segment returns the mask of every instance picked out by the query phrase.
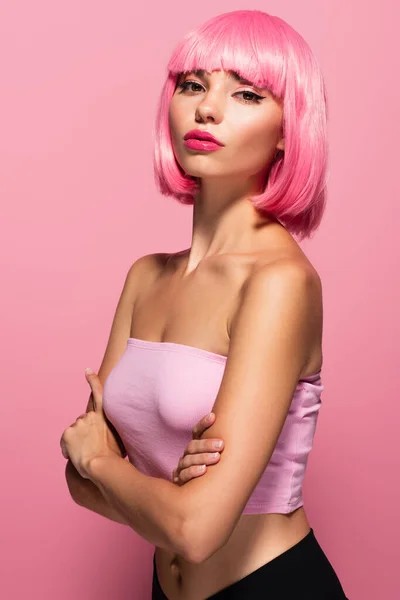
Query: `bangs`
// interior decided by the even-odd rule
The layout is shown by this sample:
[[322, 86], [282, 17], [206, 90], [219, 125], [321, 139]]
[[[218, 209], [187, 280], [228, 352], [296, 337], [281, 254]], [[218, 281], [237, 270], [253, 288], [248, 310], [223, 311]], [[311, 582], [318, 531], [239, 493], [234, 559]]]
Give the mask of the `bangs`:
[[266, 88], [283, 106], [282, 128], [285, 140], [285, 151], [279, 151], [269, 165], [263, 191], [249, 199], [258, 211], [275, 216], [291, 234], [299, 236], [299, 240], [310, 237], [320, 224], [326, 206], [328, 165], [327, 107], [325, 84], [320, 67], [310, 47], [301, 35], [282, 19], [258, 10], [239, 10], [216, 16], [185, 36], [173, 52], [167, 67], [167, 75], [159, 100], [155, 125], [154, 172], [157, 185], [162, 194], [173, 197], [183, 204], [194, 204], [195, 198], [201, 187], [201, 180], [187, 174], [177, 160], [171, 135], [169, 115], [170, 102], [175, 92], [179, 75], [190, 73], [224, 71], [249, 81], [257, 88]]
[[203, 70], [210, 73], [215, 70], [230, 71], [251, 82], [258, 88], [267, 88], [277, 99], [283, 99], [285, 92], [286, 75], [287, 67], [283, 58], [287, 55], [285, 44], [285, 39], [280, 29], [277, 25], [276, 17], [267, 18], [259, 19], [256, 11], [235, 11], [235, 13], [227, 13], [209, 21], [197, 30], [187, 35], [175, 50], [168, 64], [168, 71], [173, 75]]

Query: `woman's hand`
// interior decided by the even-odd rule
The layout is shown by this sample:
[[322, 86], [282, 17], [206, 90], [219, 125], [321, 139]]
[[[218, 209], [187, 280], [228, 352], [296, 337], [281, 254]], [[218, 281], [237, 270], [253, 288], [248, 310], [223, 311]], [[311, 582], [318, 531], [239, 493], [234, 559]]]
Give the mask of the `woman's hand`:
[[[127, 452], [123, 443], [119, 435], [114, 426], [104, 414], [108, 426], [112, 435], [110, 439], [109, 443], [112, 449], [123, 458], [127, 457]], [[67, 447], [63, 437], [62, 437], [60, 441], [60, 445], [63, 457], [69, 459]]]
[[[119, 435], [114, 426], [104, 414], [108, 426], [110, 430], [110, 434], [109, 445], [115, 452], [117, 454], [124, 458], [127, 456], [127, 452], [123, 443]], [[69, 459], [67, 447], [63, 437], [62, 437], [60, 441], [60, 445], [62, 453], [65, 459]], [[85, 415], [80, 415], [80, 417]]]
[[[182, 457], [179, 460], [177, 468], [173, 469], [172, 479], [173, 483], [180, 485], [185, 483], [193, 478], [203, 475], [206, 471], [206, 464], [212, 465], [217, 463], [220, 458], [220, 453], [223, 449], [223, 441], [218, 439], [199, 439], [203, 432], [215, 422], [215, 414], [211, 413], [201, 419], [194, 428], [192, 433], [193, 439], [187, 446]], [[222, 443], [220, 448], [213, 447], [213, 444], [218, 441]]]
[[91, 460], [96, 457], [101, 456], [122, 456], [119, 446], [106, 421], [102, 406], [102, 399], [103, 387], [97, 374], [93, 373], [86, 373], [86, 378], [92, 390], [94, 410], [80, 415], [73, 424], [64, 431], [60, 443], [64, 458], [69, 458], [80, 475], [85, 479], [89, 479], [88, 472], [88, 467]]

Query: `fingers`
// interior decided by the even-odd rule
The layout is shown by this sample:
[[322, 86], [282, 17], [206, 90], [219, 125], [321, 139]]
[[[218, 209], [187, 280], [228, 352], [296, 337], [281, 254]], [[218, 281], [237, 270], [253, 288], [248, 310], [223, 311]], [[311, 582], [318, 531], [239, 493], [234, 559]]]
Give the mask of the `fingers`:
[[213, 439], [207, 439], [203, 440], [192, 440], [188, 445], [183, 456], [179, 459], [178, 464], [172, 473], [173, 482], [178, 483], [184, 483], [195, 477], [198, 477], [206, 472], [206, 466], [218, 463], [223, 449], [223, 442], [219, 452], [215, 450], [214, 443], [219, 440]]
[[224, 445], [223, 440], [217, 438], [209, 439], [205, 438], [207, 439], [191, 440], [186, 447], [183, 456], [186, 456], [187, 454], [194, 455], [201, 453], [212, 453], [218, 451], [222, 451]]
[[80, 415], [79, 415], [74, 422], [75, 423], [73, 423], [69, 426], [72, 427], [76, 426], [78, 420], [80, 419], [84, 419], [87, 415], [89, 413], [84, 413]]
[[205, 430], [211, 426], [215, 421], [215, 413], [211, 412], [198, 421], [192, 431], [193, 440], [187, 446], [182, 457], [178, 460], [178, 466], [173, 470], [172, 477], [173, 482], [179, 484], [184, 483], [195, 477], [200, 476], [206, 472], [206, 466], [216, 464], [220, 458], [220, 453], [224, 448], [223, 440], [213, 439], [200, 439]]
[[102, 410], [102, 402], [103, 386], [97, 374], [93, 372], [90, 368], [85, 368], [85, 376], [91, 388], [92, 392], [92, 399], [93, 407], [95, 412]]
[[191, 466], [195, 466], [211, 464], [215, 464], [219, 460], [220, 456], [220, 452], [210, 452], [206, 453], [200, 453], [192, 455], [186, 455], [180, 458], [178, 462], [177, 470], [178, 472], [191, 467]]
[[206, 471], [206, 465], [198, 465], [187, 468], [180, 471], [178, 476], [173, 476], [173, 482], [178, 485], [181, 485], [196, 477], [203, 475]]
[[179, 460], [179, 466], [173, 471], [173, 481], [178, 484], [185, 483], [195, 477], [198, 477], [202, 475], [206, 472], [206, 466], [215, 464], [219, 461], [220, 453], [207, 453], [192, 455], [187, 455]]
[[60, 442], [60, 445], [63, 457], [67, 459], [69, 459], [69, 456], [67, 448], [64, 440], [62, 435]]
[[214, 423], [215, 419], [215, 414], [212, 412], [202, 418], [195, 426], [192, 431], [192, 436], [195, 440], [196, 439], [200, 438], [203, 432]]

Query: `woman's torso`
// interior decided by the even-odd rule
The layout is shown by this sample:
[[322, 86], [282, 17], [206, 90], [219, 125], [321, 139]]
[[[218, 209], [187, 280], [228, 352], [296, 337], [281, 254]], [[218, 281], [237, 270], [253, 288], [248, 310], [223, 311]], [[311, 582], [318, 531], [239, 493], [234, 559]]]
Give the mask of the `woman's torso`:
[[[258, 266], [286, 258], [291, 258], [313, 272], [316, 280], [315, 321], [315, 343], [308, 364], [301, 377], [306, 377], [320, 371], [322, 364], [322, 294], [317, 273], [294, 239], [278, 224], [268, 226], [263, 240], [260, 235], [251, 251], [245, 254], [225, 254], [204, 259], [195, 271], [182, 278], [187, 260], [188, 250], [172, 255], [155, 255], [154, 268], [135, 298], [130, 337], [154, 341], [168, 341], [193, 346], [224, 355], [228, 354], [230, 325], [238, 307], [240, 292], [244, 284]], [[169, 600], [198, 600], [206, 598], [242, 578], [294, 545], [308, 533], [310, 528], [304, 509], [301, 507], [289, 514], [254, 514], [242, 515], [227, 544], [207, 560], [199, 564], [190, 563], [181, 557], [162, 548], [156, 547], [156, 564], [159, 581]]]

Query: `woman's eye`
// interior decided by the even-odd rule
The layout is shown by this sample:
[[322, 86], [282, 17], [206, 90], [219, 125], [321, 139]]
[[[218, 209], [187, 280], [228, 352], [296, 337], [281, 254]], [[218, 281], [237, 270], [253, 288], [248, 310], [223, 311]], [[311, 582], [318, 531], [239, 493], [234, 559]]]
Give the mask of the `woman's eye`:
[[[259, 103], [264, 97], [249, 91], [242, 91], [237, 93], [234, 95], [242, 94], [251, 98], [249, 99], [242, 98], [245, 103]], [[189, 86], [198, 86], [202, 90], [202, 86], [198, 83], [194, 81], [187, 80], [177, 85], [183, 91], [200, 91], [198, 90], [188, 89]]]
[[254, 102], [258, 103], [265, 97], [261, 96], [249, 91], [241, 91], [243, 92], [238, 92], [238, 94], [243, 94], [251, 97], [251, 99], [249, 100], [243, 100], [246, 102]]
[[[178, 84], [178, 87], [182, 89], [184, 91], [188, 89], [187, 85], [188, 86], [193, 85], [197, 86], [202, 87], [201, 85], [196, 82], [188, 80]], [[190, 90], [188, 91], [192, 91], [194, 90]]]

